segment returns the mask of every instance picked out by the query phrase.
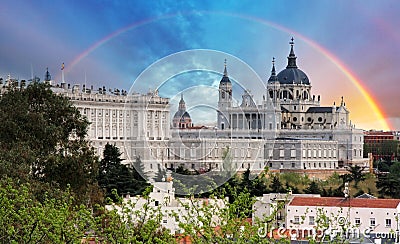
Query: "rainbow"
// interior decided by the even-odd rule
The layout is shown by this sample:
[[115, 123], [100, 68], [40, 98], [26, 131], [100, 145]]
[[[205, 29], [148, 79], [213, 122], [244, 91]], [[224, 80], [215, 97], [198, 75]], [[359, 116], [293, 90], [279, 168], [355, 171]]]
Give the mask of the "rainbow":
[[[318, 51], [335, 65], [351, 82], [360, 92], [380, 122], [381, 126], [383, 130], [390, 130], [390, 127], [385, 119], [384, 113], [376, 101], [368, 90], [363, 84], [362, 80], [357, 77], [343, 62], [328, 50], [309, 38], [293, 30], [281, 25], [257, 17], [234, 13], [210, 11], [198, 11], [194, 12], [180, 13], [180, 15], [190, 15], [195, 13], [208, 14], [215, 14], [229, 16], [256, 22], [268, 26], [295, 36], [299, 38], [306, 43]], [[71, 69], [92, 52], [106, 43], [119, 35], [135, 28], [161, 20], [175, 17], [179, 14], [169, 14], [150, 19], [146, 19], [133, 23], [115, 31], [96, 42], [76, 57], [66, 68], [67, 71]]]
[[89, 54], [109, 41], [123, 33], [124, 33], [130, 30], [150, 23], [155, 22], [159, 20], [171, 18], [172, 17], [176, 15], [165, 15], [156, 18], [146, 19], [131, 24], [115, 31], [96, 42], [77, 56], [66, 68], [65, 71], [66, 72], [71, 69], [76, 65], [84, 58], [88, 56]]

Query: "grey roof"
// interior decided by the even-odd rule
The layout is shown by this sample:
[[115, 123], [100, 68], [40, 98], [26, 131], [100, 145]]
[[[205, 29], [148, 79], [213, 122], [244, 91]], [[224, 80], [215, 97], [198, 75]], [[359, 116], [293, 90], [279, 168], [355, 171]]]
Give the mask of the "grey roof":
[[377, 198], [367, 193], [363, 193], [362, 195], [356, 197], [356, 198], [371, 199], [375, 199]]
[[283, 70], [277, 75], [278, 81], [279, 79], [280, 84], [304, 84], [309, 85], [310, 83], [308, 78], [306, 74], [301, 70], [297, 68], [287, 68]]
[[332, 113], [332, 107], [310, 107], [307, 111], [306, 113]]
[[231, 83], [231, 82], [228, 76], [223, 76], [220, 82], [223, 83]]
[[190, 118], [190, 117], [189, 113], [184, 110], [179, 110], [175, 113], [174, 118], [181, 118], [179, 119], [186, 118]]
[[228, 76], [226, 64], [226, 60], [225, 59], [225, 64], [223, 76], [220, 82], [221, 83], [231, 83], [231, 81], [230, 81]]

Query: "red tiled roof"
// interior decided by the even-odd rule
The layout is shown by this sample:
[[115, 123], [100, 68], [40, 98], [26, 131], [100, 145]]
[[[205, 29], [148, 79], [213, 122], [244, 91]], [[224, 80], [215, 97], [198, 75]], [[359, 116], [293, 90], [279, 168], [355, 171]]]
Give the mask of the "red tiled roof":
[[367, 131], [363, 133], [368, 136], [369, 135], [378, 135], [376, 136], [383, 135], [394, 135], [394, 133], [390, 131], [384, 131], [386, 132], [380, 131]]
[[372, 208], [396, 208], [400, 203], [400, 199], [368, 199], [354, 198], [348, 199], [336, 197], [294, 197], [289, 204], [291, 206], [310, 206], [333, 207], [347, 207]]

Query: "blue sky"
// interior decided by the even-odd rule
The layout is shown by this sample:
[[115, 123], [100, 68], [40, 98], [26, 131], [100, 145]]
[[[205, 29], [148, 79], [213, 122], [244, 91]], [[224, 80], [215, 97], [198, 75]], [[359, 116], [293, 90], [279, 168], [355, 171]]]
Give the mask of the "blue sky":
[[[68, 83], [83, 83], [86, 75], [86, 83], [99, 87], [104, 85], [108, 88], [130, 89], [133, 83], [146, 68], [166, 56], [187, 50], [198, 49], [215, 50], [217, 54], [211, 59], [184, 59], [186, 63], [174, 63], [174, 67], [194, 67], [198, 69], [207, 68], [207, 71], [186, 73], [169, 80], [163, 91], [173, 98], [184, 88], [189, 95], [185, 97], [189, 108], [198, 105], [204, 95], [192, 87], [204, 86], [214, 88], [219, 78], [218, 73], [223, 71], [224, 59], [227, 58], [228, 70], [243, 86], [253, 91], [256, 100], [261, 100], [262, 93], [251, 75], [247, 79], [243, 70], [235, 64], [236, 60], [244, 61], [263, 81], [267, 80], [270, 73], [272, 57], [276, 57], [277, 71], [284, 69], [289, 49], [289, 39], [293, 36], [295, 40], [295, 51], [298, 58], [298, 66], [309, 75], [314, 94], [321, 94], [323, 105], [331, 105], [343, 95], [351, 112], [352, 121], [364, 129], [383, 128], [380, 118], [374, 114], [363, 96], [340, 69], [325, 55], [308, 43], [308, 39], [330, 53], [355, 75], [377, 103], [391, 127], [400, 130], [400, 99], [398, 86], [400, 57], [400, 31], [397, 26], [400, 21], [400, 17], [397, 12], [400, 8], [400, 1], [323, 1], [102, 1], [42, 1], [2, 0], [0, 6], [0, 77], [10, 76], [21, 79], [30, 79], [32, 73], [42, 79], [47, 66], [56, 83], [61, 81], [61, 63], [65, 63], [65, 78]], [[132, 89], [155, 89], [160, 80], [142, 80], [140, 85]], [[159, 67], [151, 71], [162, 77], [168, 67]], [[211, 96], [213, 92], [207, 92], [210, 104], [217, 100]], [[193, 117], [200, 122], [204, 115]]]

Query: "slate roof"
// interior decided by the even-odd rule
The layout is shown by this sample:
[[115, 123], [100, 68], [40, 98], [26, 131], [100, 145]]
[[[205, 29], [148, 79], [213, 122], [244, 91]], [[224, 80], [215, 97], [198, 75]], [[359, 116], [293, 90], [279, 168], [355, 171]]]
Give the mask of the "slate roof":
[[305, 112], [308, 113], [332, 113], [332, 107], [311, 107]]

